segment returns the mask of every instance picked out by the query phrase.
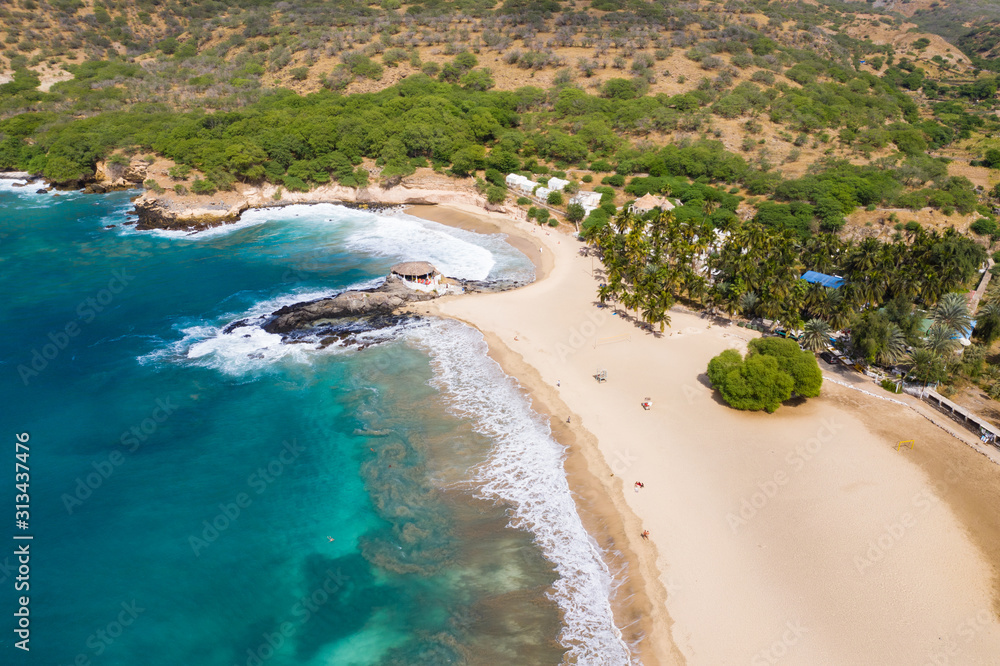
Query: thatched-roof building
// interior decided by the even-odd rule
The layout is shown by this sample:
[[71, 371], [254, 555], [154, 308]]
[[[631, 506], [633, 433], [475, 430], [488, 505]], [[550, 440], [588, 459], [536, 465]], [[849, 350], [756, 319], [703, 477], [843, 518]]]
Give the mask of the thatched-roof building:
[[436, 276], [440, 276], [440, 274], [434, 266], [428, 262], [423, 261], [402, 262], [391, 267], [390, 272], [406, 280], [427, 279], [431, 279]]
[[409, 287], [416, 290], [441, 294], [448, 293], [462, 293], [462, 289], [448, 280], [429, 262], [421, 261], [413, 261], [396, 264], [390, 268], [391, 275], [401, 279]]
[[674, 209], [676, 204], [665, 198], [656, 197], [649, 192], [632, 203], [630, 207], [630, 211], [635, 214], [640, 215], [644, 214], [652, 210], [657, 209], [668, 211]]

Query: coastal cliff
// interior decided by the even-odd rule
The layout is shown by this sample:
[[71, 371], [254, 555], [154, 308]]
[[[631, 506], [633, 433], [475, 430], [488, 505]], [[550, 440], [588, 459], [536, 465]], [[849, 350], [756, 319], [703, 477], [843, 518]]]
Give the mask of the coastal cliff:
[[[233, 190], [206, 195], [180, 194], [165, 188], [158, 192], [149, 189], [133, 200], [138, 229], [198, 230], [238, 221], [243, 212], [252, 208], [278, 207], [296, 204], [326, 203], [357, 206], [372, 209], [402, 205], [471, 204], [493, 210], [504, 209], [490, 206], [475, 188], [471, 179], [459, 180], [430, 173], [406, 178], [388, 187], [378, 185], [356, 188], [331, 183], [317, 187], [307, 192], [291, 192], [270, 183], [259, 185], [236, 184]], [[154, 169], [149, 176], [153, 179], [161, 170]]]

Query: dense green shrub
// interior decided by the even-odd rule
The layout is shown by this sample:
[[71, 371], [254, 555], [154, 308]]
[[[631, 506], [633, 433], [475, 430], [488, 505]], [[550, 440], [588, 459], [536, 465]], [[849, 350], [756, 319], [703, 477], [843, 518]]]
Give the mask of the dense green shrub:
[[750, 356], [745, 360], [734, 350], [727, 350], [709, 362], [708, 373], [713, 385], [729, 405], [737, 409], [754, 411], [765, 410], [772, 414], [785, 401], [791, 397], [793, 382], [791, 376], [780, 370], [776, 359], [768, 356]]
[[193, 193], [201, 195], [211, 195], [217, 190], [212, 183], [197, 177], [191, 184], [190, 189]]
[[505, 188], [492, 185], [487, 190], [486, 194], [488, 203], [493, 204], [498, 204], [502, 202], [506, 199], [507, 190]]
[[796, 342], [787, 339], [773, 338], [759, 338], [751, 341], [746, 359], [734, 350], [726, 350], [709, 362], [707, 373], [712, 384], [727, 403], [736, 409], [773, 412], [794, 393], [803, 397], [814, 397], [819, 395], [822, 379], [821, 371], [812, 353], [801, 350]]

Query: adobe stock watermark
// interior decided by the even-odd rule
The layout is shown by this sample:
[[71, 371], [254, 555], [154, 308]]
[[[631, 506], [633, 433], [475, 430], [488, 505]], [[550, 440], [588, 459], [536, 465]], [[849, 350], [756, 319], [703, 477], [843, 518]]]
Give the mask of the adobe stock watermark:
[[17, 572], [17, 566], [13, 563], [11, 561], [10, 557], [5, 557], [2, 563], [0, 563], [0, 585], [4, 584], [10, 577], [12, 575]]
[[286, 468], [294, 463], [306, 449], [294, 440], [282, 442], [282, 450], [264, 466], [258, 468], [247, 477], [246, 482], [249, 492], [239, 492], [229, 503], [223, 502], [218, 505], [219, 512], [211, 518], [202, 521], [202, 528], [199, 535], [189, 535], [188, 541], [196, 558], [206, 549], [218, 540], [221, 534], [230, 528], [253, 502], [255, 497], [263, 494], [284, 472]]
[[307, 595], [301, 596], [289, 610], [292, 621], [285, 621], [279, 624], [275, 631], [261, 633], [261, 640], [256, 646], [247, 649], [245, 662], [233, 666], [261, 666], [270, 659], [306, 624], [341, 590], [348, 584], [349, 577], [341, 573], [340, 568], [335, 572], [328, 568], [324, 580]]
[[776, 470], [768, 477], [757, 482], [757, 490], [741, 499], [738, 509], [727, 513], [726, 520], [733, 534], [738, 534], [739, 530], [755, 518], [792, 478], [822, 451], [823, 447], [833, 439], [843, 426], [833, 419], [824, 418], [815, 436], [803, 443], [796, 446], [794, 450], [787, 453], [784, 460], [787, 467]]
[[617, 475], [623, 474], [631, 468], [638, 461], [638, 457], [633, 454], [630, 449], [626, 448], [624, 450], [616, 449], [612, 452], [612, 459], [609, 465], [613, 473]]
[[115, 269], [106, 286], [81, 301], [75, 309], [76, 316], [70, 319], [60, 328], [48, 332], [46, 341], [31, 350], [31, 356], [28, 362], [17, 365], [17, 372], [24, 386], [28, 386], [31, 380], [40, 375], [64, 350], [68, 348], [73, 340], [82, 333], [84, 327], [94, 321], [100, 313], [106, 310], [134, 279], [127, 269]]
[[133, 454], [156, 433], [159, 428], [176, 412], [177, 406], [172, 401], [172, 397], [166, 399], [158, 398], [154, 401], [154, 405], [148, 416], [121, 433], [118, 443], [124, 448], [124, 453], [120, 450], [113, 450], [102, 459], [91, 463], [92, 471], [76, 478], [72, 493], [63, 493], [60, 498], [69, 516], [94, 494], [128, 459], [125, 454]]
[[943, 493], [950, 486], [958, 483], [963, 477], [962, 470], [952, 461], [948, 461], [943, 477], [931, 480], [931, 489], [924, 489], [914, 495], [910, 502], [910, 509], [902, 511], [893, 521], [883, 524], [883, 531], [868, 542], [866, 551], [854, 556], [852, 561], [859, 575], [863, 575], [871, 567], [882, 560], [890, 550], [903, 540], [908, 532], [917, 525], [918, 519], [926, 515], [934, 507], [941, 503], [937, 493]]
[[85, 645], [91, 651], [78, 653], [70, 666], [91, 666], [94, 657], [101, 657], [107, 650], [125, 631], [128, 627], [132, 626], [140, 615], [145, 612], [145, 608], [139, 607], [133, 598], [130, 602], [124, 602], [120, 604], [121, 609], [114, 620], [97, 629], [86, 639]]
[[940, 644], [927, 653], [926, 659], [921, 666], [947, 666], [964, 662], [958, 659], [963, 651], [962, 647], [972, 642], [977, 635], [989, 627], [994, 621], [994, 615], [989, 609], [983, 608], [975, 615], [967, 618], [956, 625], [953, 631], [946, 634], [941, 641]]
[[802, 638], [809, 630], [799, 621], [788, 621], [780, 637], [765, 648], [754, 654], [750, 661], [751, 666], [767, 666], [776, 664], [790, 653], [793, 647], [799, 643]]
[[584, 321], [570, 329], [565, 342], [556, 343], [555, 354], [562, 362], [588, 344], [592, 344], [597, 331], [610, 319], [606, 308], [589, 310]]

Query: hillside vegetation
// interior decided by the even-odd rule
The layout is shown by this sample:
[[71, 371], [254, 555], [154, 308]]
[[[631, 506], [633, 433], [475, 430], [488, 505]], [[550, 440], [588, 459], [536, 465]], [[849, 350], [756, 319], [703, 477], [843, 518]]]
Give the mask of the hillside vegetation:
[[592, 214], [586, 227], [604, 224], [614, 205], [651, 191], [706, 204], [686, 207], [686, 214], [724, 225], [748, 218], [804, 236], [821, 231], [836, 232], [855, 219], [858, 234], [900, 235], [908, 211], [924, 223], [995, 233], [996, 173], [990, 140], [997, 130], [997, 75], [979, 70], [958, 48], [909, 24], [894, 8], [837, 3], [702, 2], [473, 0], [406, 2], [211, 0], [116, 2], [96, 0], [20, 0], [0, 9], [10, 81], [0, 87], [0, 168], [27, 170], [66, 185], [88, 181], [100, 161], [156, 152], [176, 162], [172, 183], [154, 183], [200, 194], [265, 180], [296, 191], [332, 181], [359, 186], [370, 177], [364, 161], [375, 162], [381, 179], [399, 179], [425, 165], [503, 189], [503, 172], [570, 175], [576, 186], [602, 186], [607, 207]]
[[[850, 328], [850, 350], [863, 362], [900, 367], [910, 380], [973, 383], [1000, 397], [1000, 367], [989, 362], [988, 348], [1000, 335], [1000, 297], [990, 291], [980, 312], [962, 310], [1000, 233], [1000, 128], [994, 6], [977, 0], [852, 3], [832, 2], [587, 0], [445, 0], [358, 2], [351, 0], [19, 0], [1, 6], [0, 169], [29, 171], [63, 187], [80, 187], [111, 167], [166, 164], [144, 183], [152, 195], [203, 201], [221, 191], [271, 185], [273, 190], [305, 191], [333, 181], [349, 187], [391, 186], [435, 172], [477, 187], [490, 203], [524, 206], [538, 223], [576, 223], [603, 255], [609, 278], [598, 296], [632, 309], [645, 324], [666, 326], [675, 301], [803, 328], [808, 348], [822, 350], [835, 330]], [[551, 192], [544, 201], [507, 192], [505, 175], [517, 172], [543, 184], [551, 175], [571, 181], [566, 192]], [[668, 195], [680, 205], [671, 212], [634, 216], [621, 206], [648, 193]], [[797, 277], [806, 269], [840, 273], [847, 281], [839, 291], [808, 285]], [[588, 214], [568, 197], [581, 188], [601, 193], [601, 206]], [[955, 338], [973, 325], [978, 343], [959, 356]]]

